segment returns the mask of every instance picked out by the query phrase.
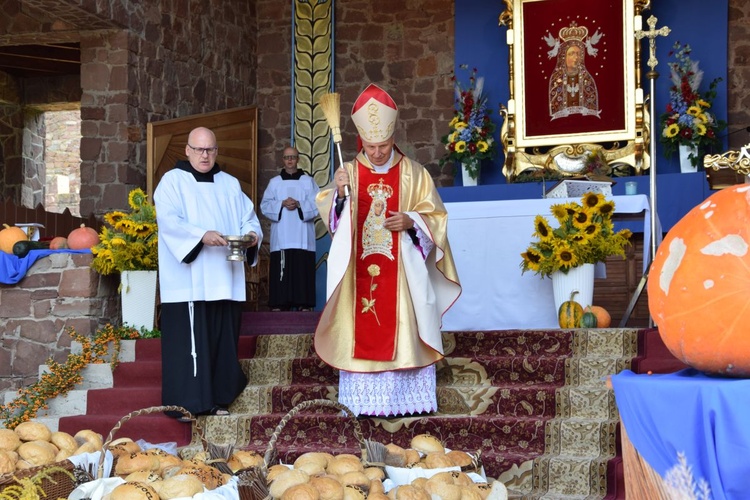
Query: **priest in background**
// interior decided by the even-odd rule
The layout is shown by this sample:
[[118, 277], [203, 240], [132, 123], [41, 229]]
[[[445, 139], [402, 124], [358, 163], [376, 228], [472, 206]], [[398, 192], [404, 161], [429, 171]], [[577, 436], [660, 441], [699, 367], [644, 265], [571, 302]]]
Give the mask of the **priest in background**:
[[362, 146], [355, 159], [336, 170], [332, 183], [320, 192], [317, 199], [320, 214], [332, 237], [328, 259], [327, 290], [328, 298], [314, 337], [314, 348], [323, 361], [340, 370], [339, 401], [355, 414], [383, 417], [434, 412], [437, 408], [435, 363], [443, 358], [441, 327], [442, 316], [458, 297], [461, 290], [447, 237], [448, 215], [429, 173], [418, 163], [408, 158], [396, 147], [393, 135], [397, 124], [398, 108], [388, 93], [375, 85], [370, 85], [358, 97], [351, 111]]
[[299, 152], [292, 146], [284, 148], [282, 156], [283, 164], [280, 174], [271, 179], [264, 193], [260, 207], [264, 216], [271, 220], [269, 287], [269, 306], [272, 311], [291, 310], [311, 311], [316, 305], [315, 266], [316, 245], [315, 230], [315, 221], [318, 211], [315, 201], [319, 188], [311, 176], [298, 169]]

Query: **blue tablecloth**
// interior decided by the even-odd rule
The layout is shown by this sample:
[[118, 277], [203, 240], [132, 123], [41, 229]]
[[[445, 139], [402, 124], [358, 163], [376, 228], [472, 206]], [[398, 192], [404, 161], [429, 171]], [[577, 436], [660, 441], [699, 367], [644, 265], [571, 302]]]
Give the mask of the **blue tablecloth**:
[[621, 419], [630, 440], [642, 458], [663, 478], [678, 464], [678, 453], [683, 453], [696, 484], [703, 480], [708, 483], [713, 499], [750, 499], [750, 380], [708, 376], [694, 369], [686, 369], [675, 373], [663, 375], [637, 375], [630, 371], [625, 371], [611, 378]]
[[79, 250], [63, 249], [58, 250], [40, 249], [29, 251], [28, 255], [22, 258], [15, 255], [0, 251], [0, 283], [5, 284], [15, 284], [22, 280], [31, 266], [39, 259], [54, 253], [91, 253], [90, 249]]

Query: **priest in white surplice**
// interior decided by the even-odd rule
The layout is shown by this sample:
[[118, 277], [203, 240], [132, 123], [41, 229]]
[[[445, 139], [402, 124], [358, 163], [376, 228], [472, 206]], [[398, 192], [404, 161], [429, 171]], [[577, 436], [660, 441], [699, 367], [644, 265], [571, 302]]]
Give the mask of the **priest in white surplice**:
[[318, 194], [318, 209], [332, 236], [328, 264], [327, 287], [328, 299], [315, 333], [314, 347], [321, 360], [340, 370], [339, 401], [357, 415], [390, 416], [437, 411], [435, 363], [443, 358], [441, 327], [442, 316], [458, 297], [461, 290], [447, 237], [447, 213], [429, 173], [419, 164], [403, 155], [395, 145], [393, 136], [398, 114], [396, 104], [385, 91], [371, 84], [356, 100], [352, 110], [352, 121], [356, 125], [362, 146], [356, 158], [335, 171], [333, 182]]
[[244, 261], [228, 261], [227, 235], [250, 235], [254, 243], [248, 251], [248, 262], [256, 263], [258, 242], [262, 240], [262, 231], [252, 202], [242, 191], [238, 179], [221, 170], [215, 162], [218, 152], [216, 138], [211, 130], [201, 127], [190, 132], [185, 151], [188, 161], [180, 161], [160, 179], [154, 194], [159, 234], [159, 276], [161, 303], [160, 327], [162, 335], [162, 401], [164, 405], [179, 405], [196, 414], [227, 415], [229, 406], [246, 386], [247, 381], [238, 359], [238, 345], [242, 305], [246, 298]]
[[314, 199], [320, 190], [313, 178], [298, 168], [299, 153], [293, 146], [285, 147], [282, 154], [283, 166], [279, 175], [272, 178], [265, 191], [260, 205], [261, 211], [271, 222], [269, 285], [269, 306], [273, 311], [286, 310], [312, 310], [316, 303], [315, 266], [316, 247], [315, 228], [315, 219], [319, 213]]

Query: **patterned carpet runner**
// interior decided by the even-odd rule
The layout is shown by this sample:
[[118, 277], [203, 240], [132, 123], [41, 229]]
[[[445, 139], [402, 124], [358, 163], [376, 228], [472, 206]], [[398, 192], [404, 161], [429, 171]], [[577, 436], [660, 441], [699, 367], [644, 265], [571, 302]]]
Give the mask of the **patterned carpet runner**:
[[[427, 432], [440, 438], [448, 448], [480, 453], [487, 477], [503, 480], [515, 498], [598, 499], [624, 498], [621, 458], [618, 454], [618, 414], [612, 391], [606, 388], [606, 377], [624, 369], [664, 371], [681, 368], [661, 345], [657, 330], [615, 329], [537, 331], [523, 330], [443, 333], [446, 357], [438, 366], [438, 413], [407, 418], [362, 418], [358, 420], [365, 439], [408, 446], [412, 436]], [[234, 403], [229, 416], [199, 417], [205, 441], [265, 452], [280, 422], [298, 403], [316, 399], [336, 400], [338, 374], [312, 352], [312, 333], [317, 317], [316, 313], [253, 313], [243, 321], [240, 356], [250, 384]], [[60, 429], [71, 431], [92, 427], [105, 435], [125, 413], [160, 403], [159, 341], [143, 340], [135, 363], [122, 363], [115, 372], [115, 388], [89, 392], [87, 415], [60, 419]], [[295, 414], [278, 433], [274, 451], [281, 461], [289, 462], [308, 450], [360, 454], [360, 443], [354, 435], [353, 419], [325, 407]], [[188, 456], [204, 448], [202, 439], [191, 426], [157, 415], [130, 420], [116, 436], [128, 436], [154, 442], [176, 441]]]

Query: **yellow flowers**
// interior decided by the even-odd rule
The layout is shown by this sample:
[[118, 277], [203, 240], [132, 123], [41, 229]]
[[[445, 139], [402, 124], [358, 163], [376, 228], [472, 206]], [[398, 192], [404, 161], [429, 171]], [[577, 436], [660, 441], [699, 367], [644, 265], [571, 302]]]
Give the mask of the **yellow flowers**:
[[581, 199], [581, 203], [554, 204], [550, 208], [551, 213], [558, 222], [558, 227], [553, 228], [545, 217], [541, 215], [535, 216], [533, 236], [539, 241], [534, 241], [522, 255], [521, 272], [531, 271], [542, 276], [548, 276], [557, 271], [566, 272], [572, 268], [585, 263], [594, 263], [606, 260], [610, 255], [620, 255], [624, 257], [625, 247], [630, 244], [631, 231], [625, 229], [615, 233], [611, 217], [615, 209], [614, 202], [606, 200], [602, 194], [586, 193]]
[[130, 270], [156, 270], [158, 266], [158, 235], [155, 209], [141, 188], [129, 192], [128, 203], [131, 209], [130, 213], [115, 210], [104, 215], [104, 220], [110, 227], [104, 226], [100, 233], [100, 243], [92, 248], [93, 257], [92, 268], [103, 275]]

